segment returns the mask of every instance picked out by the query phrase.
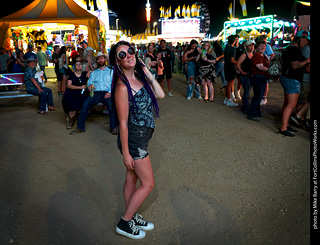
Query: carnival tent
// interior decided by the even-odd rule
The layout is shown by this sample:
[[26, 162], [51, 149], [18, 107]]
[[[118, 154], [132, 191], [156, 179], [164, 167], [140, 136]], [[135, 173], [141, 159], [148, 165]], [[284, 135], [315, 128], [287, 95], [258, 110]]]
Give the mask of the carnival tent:
[[242, 31], [238, 34], [239, 36], [240, 37], [245, 39], [250, 37], [250, 35], [244, 30], [240, 30]]
[[257, 36], [261, 35], [257, 30], [253, 28], [251, 32], [249, 32], [249, 35], [252, 36], [256, 37]]
[[147, 37], [149, 36], [144, 33], [139, 33], [135, 35], [131, 38], [131, 42], [135, 42], [133, 43], [140, 42], [147, 42], [148, 38]]
[[79, 6], [72, 0], [35, 0], [30, 4], [22, 9], [12, 14], [7, 16], [0, 19], [0, 46], [2, 47], [9, 28], [17, 26], [28, 25], [33, 24], [54, 23], [64, 23], [78, 25], [82, 25], [87, 26], [88, 32], [88, 45], [94, 49], [99, 50], [98, 36], [99, 24], [101, 25], [98, 18]]

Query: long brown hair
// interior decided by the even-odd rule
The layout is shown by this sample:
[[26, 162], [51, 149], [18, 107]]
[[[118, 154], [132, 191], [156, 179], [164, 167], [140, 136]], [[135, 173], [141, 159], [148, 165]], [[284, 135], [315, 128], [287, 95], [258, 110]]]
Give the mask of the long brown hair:
[[[116, 59], [117, 59], [116, 55], [116, 51], [119, 46], [124, 45], [129, 46], [127, 47], [131, 47], [133, 46], [129, 43], [125, 41], [119, 41], [118, 43], [111, 48], [109, 57], [110, 59], [110, 64], [115, 67], [114, 68], [112, 86], [112, 92], [111, 92], [113, 107], [115, 110], [115, 97], [114, 97], [116, 85], [119, 78], [122, 82], [124, 82], [127, 88], [128, 94], [131, 113], [132, 113], [135, 118], [135, 115], [137, 107], [132, 91], [130, 84], [127, 78], [122, 71], [121, 67], [117, 64]], [[142, 68], [143, 64], [141, 64], [139, 58], [138, 60], [137, 54], [135, 54], [136, 60], [135, 71], [137, 75], [142, 82], [145, 88], [149, 94], [152, 100], [152, 103], [155, 114], [159, 117], [159, 108], [156, 97], [155, 96], [151, 87], [150, 82], [147, 77]], [[116, 120], [118, 120], [117, 117]]]

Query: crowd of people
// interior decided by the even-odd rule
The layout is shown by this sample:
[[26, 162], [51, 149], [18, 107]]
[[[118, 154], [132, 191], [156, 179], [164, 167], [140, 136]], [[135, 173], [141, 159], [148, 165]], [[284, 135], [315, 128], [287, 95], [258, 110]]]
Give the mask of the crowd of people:
[[[157, 79], [163, 88], [164, 76], [168, 80], [168, 95], [173, 97], [171, 86], [172, 71], [179, 72], [179, 66], [187, 81], [186, 98], [190, 101], [194, 94], [201, 101], [214, 102], [214, 83], [217, 77], [221, 78], [225, 94], [224, 105], [229, 106], [241, 106], [241, 111], [246, 114], [248, 119], [256, 121], [261, 117], [261, 105], [266, 105], [269, 88], [269, 84], [272, 79], [277, 80], [281, 77], [280, 82], [284, 89], [284, 102], [282, 110], [282, 125], [277, 135], [292, 137], [297, 130], [289, 126], [289, 119], [297, 126], [309, 130], [308, 122], [310, 103], [309, 93], [310, 89], [310, 34], [306, 31], [299, 31], [290, 44], [283, 49], [275, 50], [268, 44], [266, 35], [259, 36], [253, 41], [244, 40], [240, 45], [238, 35], [229, 35], [225, 48], [219, 41], [211, 42], [203, 42], [200, 46], [196, 40], [191, 40], [189, 44], [174, 47], [166, 44], [165, 40], [161, 40], [158, 50], [150, 43], [145, 54], [139, 50], [140, 57], [145, 59], [147, 66]], [[277, 76], [273, 75], [276, 63]], [[251, 88], [254, 96], [250, 99]], [[235, 78], [238, 82], [235, 90]], [[237, 104], [236, 100], [241, 100], [241, 104]], [[297, 112], [292, 116], [295, 107]], [[243, 91], [241, 96], [241, 87]]]
[[[166, 80], [168, 97], [174, 96], [171, 85], [172, 73], [182, 73], [186, 79], [186, 100], [190, 100], [195, 96], [199, 100], [207, 103], [214, 102], [215, 95], [213, 86], [217, 77], [221, 78], [225, 95], [224, 104], [228, 106], [240, 106], [242, 112], [246, 114], [248, 119], [258, 121], [261, 116], [261, 105], [266, 105], [270, 79], [274, 79], [269, 70], [270, 63], [275, 60], [275, 54], [279, 57], [283, 67], [280, 81], [284, 89], [284, 102], [282, 112], [282, 125], [278, 133], [280, 135], [293, 137], [296, 130], [289, 125], [289, 119], [299, 127], [308, 128], [309, 107], [310, 73], [310, 37], [308, 32], [300, 31], [289, 46], [281, 51], [282, 55], [278, 56], [280, 50], [274, 51], [267, 42], [267, 35], [259, 36], [256, 40], [239, 42], [239, 35], [230, 35], [225, 46], [218, 41], [211, 42], [205, 41], [200, 44], [194, 39], [183, 45], [179, 44], [175, 47], [163, 40], [156, 44], [152, 43], [145, 46], [131, 44], [135, 55], [142, 60], [147, 68], [163, 89]], [[72, 135], [85, 132], [85, 121], [88, 115], [90, 108], [99, 103], [104, 104], [104, 112], [110, 116], [110, 131], [114, 134], [118, 133], [112, 108], [111, 95], [111, 85], [114, 67], [110, 65], [108, 56], [99, 52], [94, 56], [92, 47], [88, 47], [87, 41], [83, 41], [78, 49], [72, 48], [72, 52], [67, 55], [66, 47], [54, 46], [53, 53], [50, 60], [54, 65], [58, 83], [58, 93], [63, 96], [62, 101], [63, 108], [67, 116], [67, 128], [71, 129], [79, 113], [79, 118], [76, 130], [70, 131]], [[29, 45], [28, 52], [24, 53], [18, 51], [14, 67], [20, 66], [19, 72], [26, 72], [25, 80], [32, 82], [26, 82], [28, 92], [40, 96], [39, 114], [46, 114], [48, 110], [54, 110], [51, 90], [39, 84], [39, 88], [31, 78], [36, 77], [35, 67], [39, 67], [42, 72], [45, 80], [47, 80], [44, 69], [49, 59], [39, 47], [37, 53], [33, 52], [33, 47]], [[0, 59], [3, 57], [3, 50], [0, 49]], [[4, 66], [1, 60], [1, 71]], [[235, 80], [237, 80], [237, 86], [235, 89]], [[253, 95], [250, 101], [250, 95], [253, 91]], [[296, 113], [292, 114], [296, 107]], [[236, 102], [241, 100], [241, 104]]]

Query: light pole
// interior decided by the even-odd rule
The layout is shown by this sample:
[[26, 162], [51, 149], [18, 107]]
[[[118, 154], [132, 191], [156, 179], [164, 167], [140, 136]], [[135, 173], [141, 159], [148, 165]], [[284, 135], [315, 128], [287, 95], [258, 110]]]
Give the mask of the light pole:
[[151, 14], [151, 3], [150, 5], [149, 0], [147, 0], [146, 9], [145, 7], [146, 13], [147, 28], [150, 32], [150, 28]]
[[155, 31], [155, 35], [159, 35], [158, 34], [157, 22], [154, 22], [153, 24], [153, 28]]
[[116, 19], [116, 29], [118, 32], [118, 23], [119, 19]]

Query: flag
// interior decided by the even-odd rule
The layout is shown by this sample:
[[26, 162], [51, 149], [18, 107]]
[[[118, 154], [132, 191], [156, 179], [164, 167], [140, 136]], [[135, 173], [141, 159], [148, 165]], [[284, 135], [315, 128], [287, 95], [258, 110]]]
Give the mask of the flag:
[[160, 18], [163, 18], [164, 16], [164, 8], [162, 5], [159, 10], [160, 10]]
[[294, 2], [299, 3], [306, 6], [310, 6], [310, 2], [300, 1], [297, 0]]
[[230, 21], [233, 17], [233, 13], [231, 12], [233, 12], [232, 7], [232, 2], [231, 2], [228, 8], [230, 16]]
[[197, 15], [197, 5], [196, 4], [192, 4], [191, 9], [191, 16], [194, 17]]
[[202, 6], [198, 5], [197, 6], [197, 16], [200, 16], [200, 7]]
[[188, 5], [187, 7], [186, 14], [189, 19], [190, 17], [190, 6]]
[[182, 12], [182, 14], [181, 14], [184, 18], [186, 15], [186, 9], [185, 5], [183, 5]]
[[200, 13], [200, 5], [194, 4], [193, 4], [191, 8], [191, 16], [194, 17], [195, 17], [200, 15], [199, 11]]
[[180, 6], [178, 6], [175, 10], [174, 15], [176, 19], [179, 15], [180, 18]]
[[165, 11], [164, 16], [164, 18], [168, 18], [169, 13], [169, 9], [168, 7]]
[[240, 4], [242, 8], [242, 14], [243, 16], [247, 16], [247, 13], [246, 4], [245, 0], [240, 0]]
[[264, 15], [264, 0], [261, 0], [260, 5], [260, 9], [261, 15]]

